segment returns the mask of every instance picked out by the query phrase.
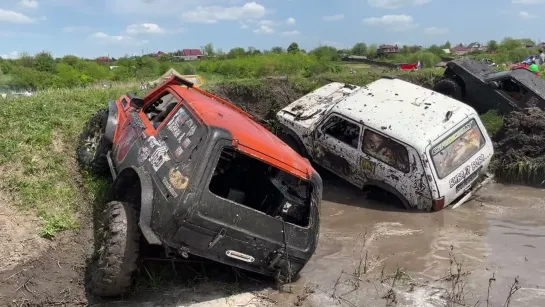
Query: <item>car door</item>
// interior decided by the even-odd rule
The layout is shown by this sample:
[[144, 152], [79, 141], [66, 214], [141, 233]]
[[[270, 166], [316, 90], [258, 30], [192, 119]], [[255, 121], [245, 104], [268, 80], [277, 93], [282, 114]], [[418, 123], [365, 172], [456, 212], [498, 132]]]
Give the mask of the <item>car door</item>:
[[414, 183], [421, 179], [423, 171], [420, 167], [417, 172], [411, 172], [411, 164], [415, 165], [421, 165], [419, 156], [415, 150], [403, 144], [388, 136], [368, 127], [364, 127], [362, 143], [359, 162], [363, 176], [373, 183], [383, 187], [384, 189], [392, 188], [402, 195], [408, 201], [412, 203], [417, 196], [413, 194], [418, 190], [419, 194], [427, 187], [414, 187]]
[[313, 155], [315, 161], [320, 165], [337, 175], [358, 186], [361, 186], [363, 179], [358, 169], [358, 160], [361, 135], [362, 128], [361, 124], [351, 120], [337, 113], [332, 113], [315, 129]]

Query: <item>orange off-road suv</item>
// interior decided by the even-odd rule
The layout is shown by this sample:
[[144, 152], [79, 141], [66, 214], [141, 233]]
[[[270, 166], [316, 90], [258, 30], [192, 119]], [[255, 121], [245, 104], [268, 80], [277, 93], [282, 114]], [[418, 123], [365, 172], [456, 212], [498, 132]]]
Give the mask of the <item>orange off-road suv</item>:
[[322, 180], [306, 158], [304, 159], [247, 113], [231, 103], [197, 87], [187, 80], [173, 76], [141, 98], [128, 94], [108, 103], [108, 107], [97, 112], [90, 118], [81, 134], [77, 148], [77, 158], [81, 166], [97, 173], [110, 172], [113, 180], [100, 231], [101, 237], [95, 244], [96, 254], [92, 263], [91, 286], [95, 294], [101, 296], [115, 296], [121, 294], [130, 286], [139, 256], [140, 239], [144, 239], [148, 244], [163, 246], [166, 252], [165, 257], [187, 257], [195, 255], [240, 268], [283, 279], [290, 279], [296, 276], [312, 256], [316, 248], [319, 228], [319, 208], [322, 196]]

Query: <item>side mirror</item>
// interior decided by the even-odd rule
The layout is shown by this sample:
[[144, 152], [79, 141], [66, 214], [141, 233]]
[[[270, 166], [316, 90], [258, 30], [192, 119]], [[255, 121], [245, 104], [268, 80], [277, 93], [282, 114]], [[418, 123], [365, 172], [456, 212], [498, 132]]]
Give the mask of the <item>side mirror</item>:
[[144, 100], [143, 99], [132, 94], [128, 93], [127, 95], [130, 99], [130, 106], [136, 109], [138, 109], [142, 108], [144, 104]]
[[488, 82], [489, 87], [493, 89], [499, 89], [500, 87], [498, 82], [496, 81], [492, 81]]

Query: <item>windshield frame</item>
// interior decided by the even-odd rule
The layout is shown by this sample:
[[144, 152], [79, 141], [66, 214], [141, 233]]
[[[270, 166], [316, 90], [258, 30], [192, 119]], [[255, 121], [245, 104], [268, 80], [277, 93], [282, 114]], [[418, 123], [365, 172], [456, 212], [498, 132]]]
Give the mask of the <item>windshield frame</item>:
[[[450, 175], [478, 153], [482, 148], [486, 146], [487, 140], [476, 118], [470, 118], [456, 129], [445, 137], [441, 138], [440, 141], [434, 143], [434, 145], [430, 147], [429, 151], [428, 151], [432, 165], [437, 176], [440, 180], [444, 179]], [[454, 144], [470, 131], [475, 128], [477, 128], [480, 136], [480, 146], [470, 155], [462, 161], [455, 167], [442, 176], [439, 172], [439, 169], [434, 158], [436, 156], [441, 152], [448, 148]], [[446, 145], [435, 154], [433, 154], [434, 150], [447, 140], [459, 132], [459, 134], [454, 140]], [[466, 131], [460, 133], [460, 132], [465, 126], [469, 126]]]

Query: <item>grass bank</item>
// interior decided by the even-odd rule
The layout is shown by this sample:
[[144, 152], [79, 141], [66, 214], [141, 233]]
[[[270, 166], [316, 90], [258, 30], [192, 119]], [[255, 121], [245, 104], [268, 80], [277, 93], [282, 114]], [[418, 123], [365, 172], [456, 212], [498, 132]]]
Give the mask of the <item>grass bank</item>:
[[57, 90], [43, 91], [34, 96], [28, 97], [9, 98], [1, 101], [0, 118], [0, 153], [0, 189], [6, 191], [12, 203], [22, 210], [34, 210], [42, 220], [42, 235], [48, 237], [60, 230], [70, 229], [78, 226], [77, 215], [86, 206], [92, 204], [81, 204], [81, 184], [86, 184], [91, 197], [104, 183], [88, 178], [82, 182], [75, 166], [74, 158], [75, 142], [84, 122], [100, 107], [104, 107], [107, 100], [127, 91], [122, 89], [101, 90], [97, 89], [79, 89], [77, 90]]

